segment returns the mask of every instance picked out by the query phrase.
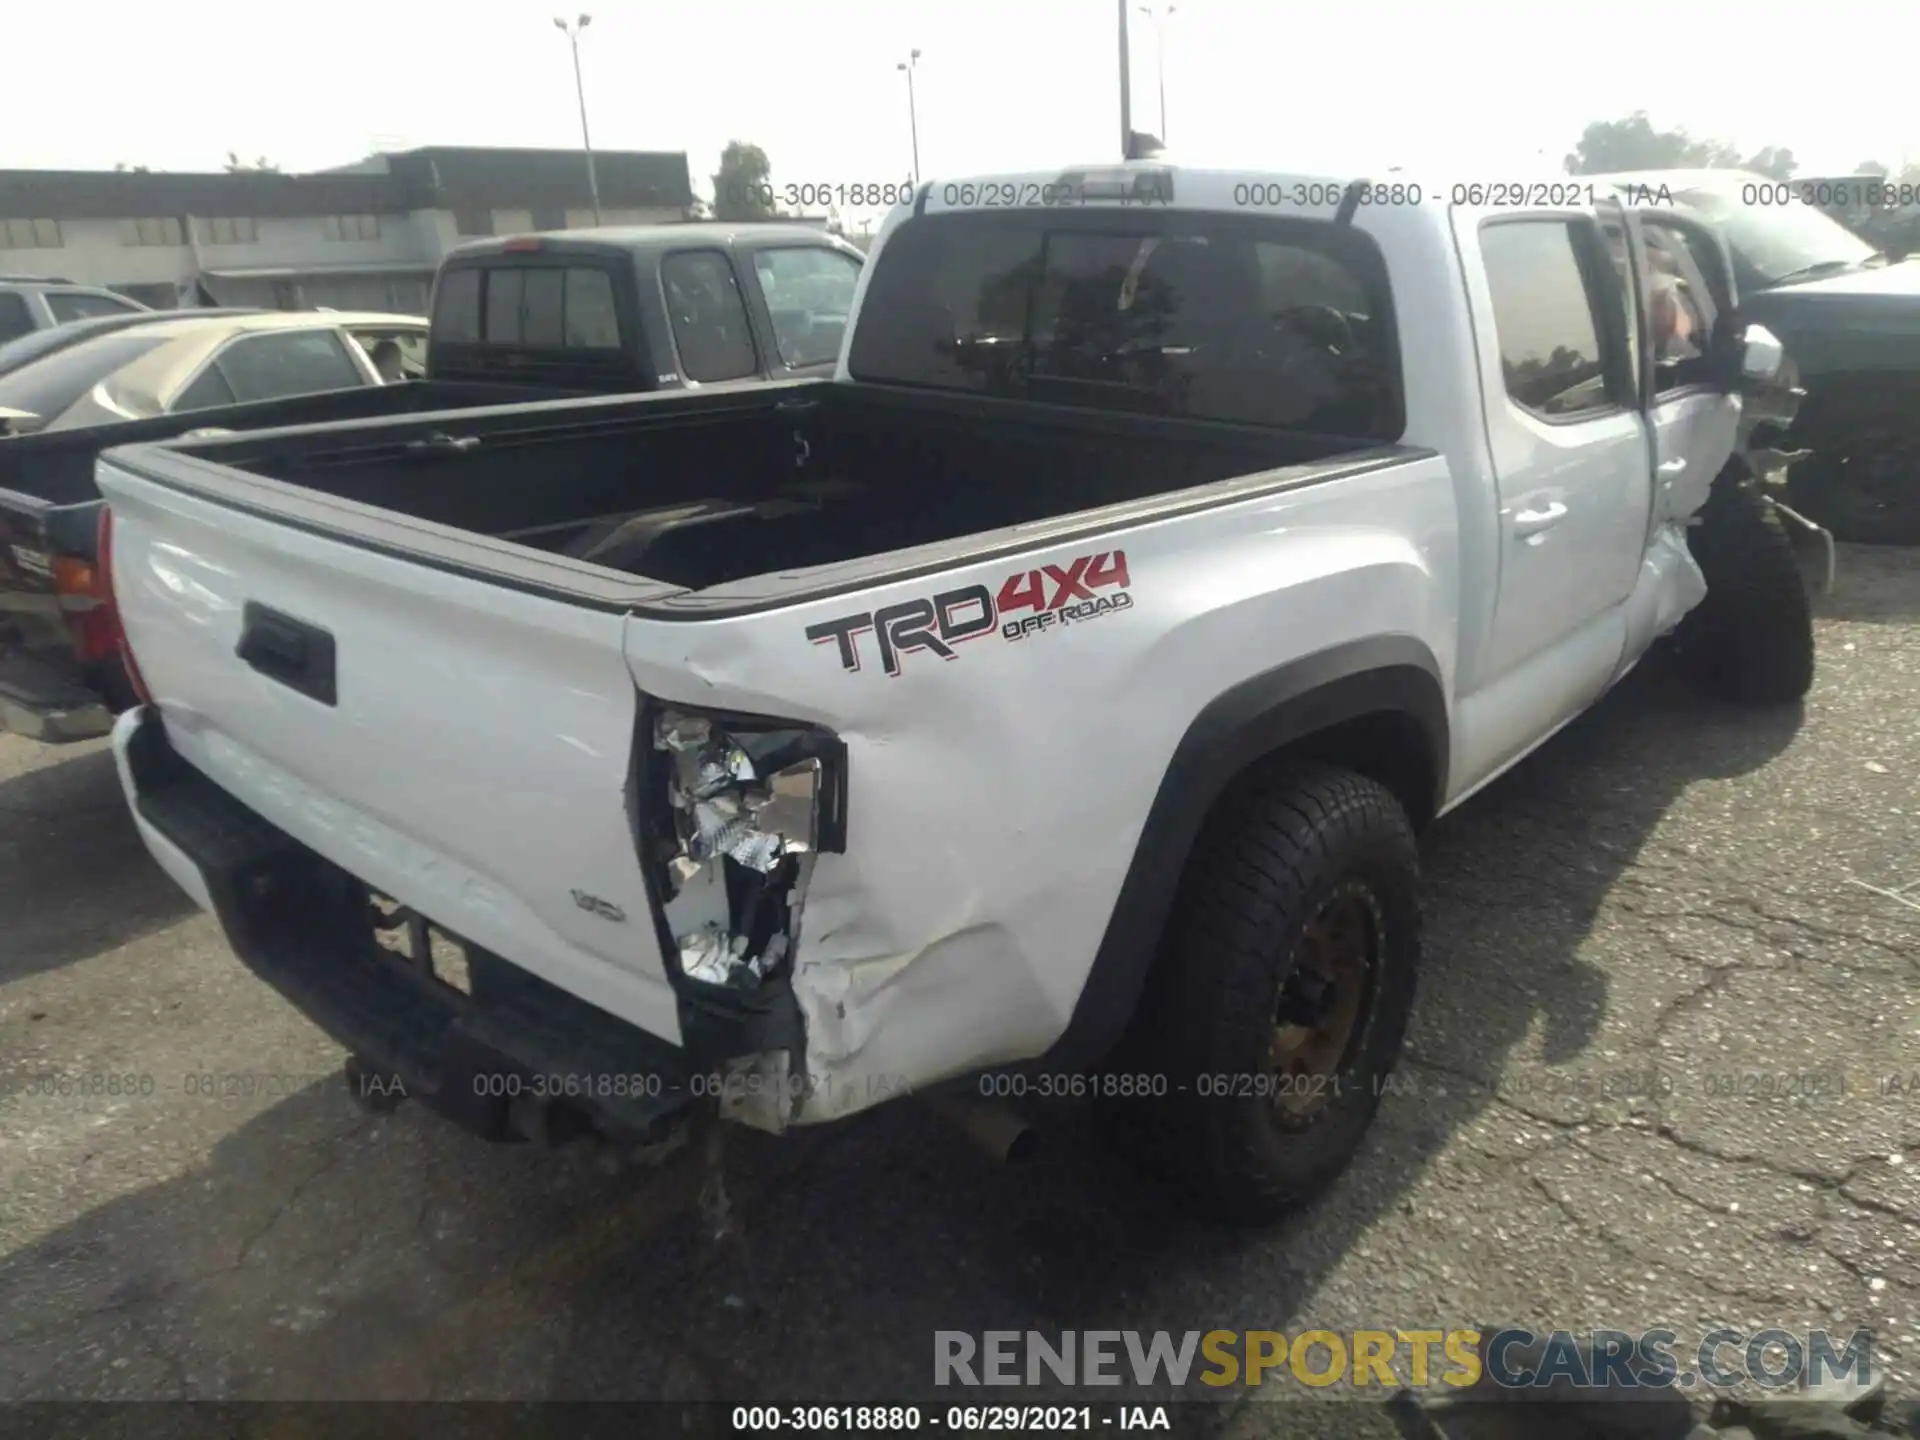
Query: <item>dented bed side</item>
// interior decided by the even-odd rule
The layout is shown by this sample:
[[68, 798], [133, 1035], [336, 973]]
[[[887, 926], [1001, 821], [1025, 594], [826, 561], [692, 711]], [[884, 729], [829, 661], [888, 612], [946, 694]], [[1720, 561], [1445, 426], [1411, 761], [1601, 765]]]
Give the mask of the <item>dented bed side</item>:
[[[1086, 985], [1162, 780], [1188, 728], [1209, 702], [1274, 663], [1393, 635], [1427, 658], [1442, 693], [1451, 693], [1458, 561], [1457, 518], [1445, 461], [1416, 452], [1396, 463], [1056, 546], [774, 611], [692, 624], [632, 616], [623, 642], [635, 683], [663, 718], [651, 745], [674, 769], [680, 828], [653, 872], [662, 902], [662, 946], [681, 992], [681, 1025], [766, 1078], [804, 1069], [806, 1084], [767, 1082], [751, 1088], [754, 1113], [735, 1115], [766, 1128], [833, 1119], [899, 1092], [988, 1066], [1038, 1058], [1062, 1036]], [[728, 745], [726, 715], [765, 717], [838, 743], [826, 769], [774, 767], [814, 798], [843, 786], [844, 848], [817, 842], [833, 804], [784, 802], [788, 820], [774, 823], [776, 782]], [[783, 849], [776, 931], [751, 919], [750, 898], [720, 894], [714, 853], [731, 845]], [[784, 1025], [768, 1022], [791, 995]]]
[[[705, 618], [611, 613], [244, 511], [109, 462], [100, 476], [115, 508], [114, 575], [127, 633], [177, 754], [279, 832], [448, 932], [678, 1047], [696, 1072], [752, 1078], [723, 1092], [731, 1118], [769, 1129], [843, 1116], [912, 1087], [1044, 1053], [1065, 1030], [1105, 934], [1156, 792], [1188, 727], [1212, 699], [1276, 662], [1383, 635], [1407, 636], [1451, 694], [1458, 585], [1458, 518], [1447, 463], [1432, 452], [1400, 449], [1225, 482], [1156, 516], [1129, 508], [986, 540], [965, 560], [884, 566], [888, 579], [860, 586], [845, 575], [788, 603]], [[239, 657], [258, 606], [325, 625], [337, 692], [325, 705]]]

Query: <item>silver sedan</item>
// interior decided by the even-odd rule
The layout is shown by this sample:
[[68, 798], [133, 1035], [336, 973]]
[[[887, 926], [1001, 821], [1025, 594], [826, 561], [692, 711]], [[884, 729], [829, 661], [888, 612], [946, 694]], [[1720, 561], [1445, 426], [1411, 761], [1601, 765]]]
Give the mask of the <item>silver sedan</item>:
[[418, 317], [369, 313], [303, 312], [183, 312], [179, 317], [104, 334], [57, 351], [0, 377], [0, 415], [9, 416], [12, 433], [76, 428], [288, 396], [396, 382], [424, 375], [427, 325]]

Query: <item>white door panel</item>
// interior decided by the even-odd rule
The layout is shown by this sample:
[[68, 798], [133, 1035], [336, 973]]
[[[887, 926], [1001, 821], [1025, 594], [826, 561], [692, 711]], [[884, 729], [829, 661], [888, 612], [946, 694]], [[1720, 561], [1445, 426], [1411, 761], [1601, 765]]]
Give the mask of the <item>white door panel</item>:
[[1652, 508], [1651, 456], [1646, 422], [1639, 409], [1620, 321], [1621, 298], [1609, 288], [1604, 247], [1593, 221], [1561, 214], [1505, 218], [1458, 226], [1482, 375], [1486, 377], [1487, 443], [1499, 497], [1501, 534], [1498, 598], [1480, 681], [1491, 685], [1526, 668], [1557, 678], [1549, 707], [1559, 719], [1588, 702], [1607, 681], [1618, 657], [1601, 646], [1577, 646], [1580, 674], [1531, 665], [1547, 652], [1594, 633], [1594, 621], [1625, 604], [1638, 579]]

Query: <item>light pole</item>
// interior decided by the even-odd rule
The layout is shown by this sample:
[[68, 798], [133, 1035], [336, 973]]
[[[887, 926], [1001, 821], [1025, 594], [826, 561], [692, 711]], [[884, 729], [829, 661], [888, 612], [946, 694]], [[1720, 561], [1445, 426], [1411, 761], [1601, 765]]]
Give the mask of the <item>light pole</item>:
[[597, 229], [602, 221], [596, 171], [588, 126], [578, 44], [580, 32], [590, 24], [591, 16], [582, 12], [573, 24], [561, 17], [553, 17], [553, 24], [567, 34], [571, 45], [582, 131], [594, 224]]
[[1179, 8], [1175, 5], [1169, 4], [1159, 10], [1150, 4], [1136, 7], [1154, 22], [1156, 38], [1156, 57], [1158, 88], [1159, 122], [1159, 138], [1163, 146], [1167, 143], [1164, 57], [1166, 36], [1166, 22]]
[[1122, 137], [1122, 160], [1134, 159], [1134, 146], [1131, 110], [1130, 44], [1128, 0], [1118, 0], [1118, 41], [1120, 114]]
[[910, 131], [912, 139], [913, 177], [914, 184], [918, 186], [920, 175], [917, 135], [917, 110], [914, 87], [914, 73], [922, 53], [919, 49], [911, 49], [908, 60], [897, 63], [896, 69], [906, 74], [909, 99]]

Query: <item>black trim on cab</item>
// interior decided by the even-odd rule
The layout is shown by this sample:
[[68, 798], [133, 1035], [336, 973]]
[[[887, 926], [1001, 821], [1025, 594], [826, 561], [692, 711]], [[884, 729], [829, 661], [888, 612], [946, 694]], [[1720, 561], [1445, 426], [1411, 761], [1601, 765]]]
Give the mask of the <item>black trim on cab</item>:
[[1077, 1071], [1096, 1065], [1118, 1042], [1135, 1014], [1189, 855], [1210, 810], [1235, 778], [1264, 757], [1291, 745], [1307, 753], [1315, 734], [1370, 717], [1382, 716], [1382, 736], [1424, 744], [1425, 754], [1391, 751], [1393, 775], [1376, 775], [1396, 790], [1417, 827], [1437, 814], [1447, 789], [1450, 730], [1439, 664], [1424, 644], [1410, 636], [1380, 636], [1332, 648], [1256, 675], [1215, 698], [1193, 719], [1166, 768], [1103, 939], [1065, 1032], [1033, 1066], [1042, 1071]]

